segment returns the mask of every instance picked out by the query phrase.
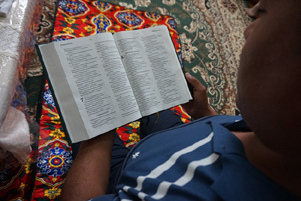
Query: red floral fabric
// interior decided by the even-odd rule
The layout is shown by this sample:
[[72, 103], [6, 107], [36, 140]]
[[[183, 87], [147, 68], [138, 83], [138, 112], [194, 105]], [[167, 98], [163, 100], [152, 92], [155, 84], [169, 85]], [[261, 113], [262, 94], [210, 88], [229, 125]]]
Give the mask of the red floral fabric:
[[51, 93], [49, 89], [48, 82], [46, 82], [44, 89], [43, 99], [42, 106], [42, 114], [40, 120], [40, 128], [39, 151], [39, 156], [37, 162], [37, 169], [35, 181], [35, 187], [32, 196], [32, 200], [59, 200], [62, 186], [65, 180], [66, 175], [71, 166], [73, 161], [72, 156], [72, 150], [62, 126], [58, 112]]

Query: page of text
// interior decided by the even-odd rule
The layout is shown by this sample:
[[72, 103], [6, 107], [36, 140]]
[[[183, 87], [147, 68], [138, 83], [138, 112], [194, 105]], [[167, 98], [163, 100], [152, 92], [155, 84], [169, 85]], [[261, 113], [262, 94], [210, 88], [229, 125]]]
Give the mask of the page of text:
[[122, 56], [122, 60], [125, 67], [141, 112], [143, 116], [181, 104], [189, 101], [191, 97], [184, 77], [171, 39], [168, 30], [164, 25], [151, 28], [127, 32], [120, 32], [114, 35], [115, 40], [120, 53]]
[[113, 38], [110, 33], [104, 33], [87, 37], [55, 43], [54, 44], [72, 92], [74, 98], [87, 130], [90, 138], [113, 129], [140, 117], [140, 113], [128, 80], [117, 49]]

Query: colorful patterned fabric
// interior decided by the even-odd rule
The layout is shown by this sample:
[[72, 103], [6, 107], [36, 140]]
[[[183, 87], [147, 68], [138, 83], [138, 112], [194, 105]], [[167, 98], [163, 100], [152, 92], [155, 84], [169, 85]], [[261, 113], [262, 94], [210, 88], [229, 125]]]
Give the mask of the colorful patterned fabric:
[[[53, 22], [55, 17], [56, 5], [57, 0], [44, 0], [43, 3], [43, 11], [40, 17], [40, 22], [38, 27], [37, 28], [37, 33], [35, 38], [36, 42], [36, 44], [40, 44], [47, 43], [52, 40], [51, 39], [53, 28]], [[42, 76], [43, 74], [42, 66], [40, 62], [37, 54], [33, 54], [30, 58], [31, 58], [30, 65], [28, 69], [27, 76], [30, 77]]]
[[177, 52], [180, 55], [181, 50], [178, 33], [176, 29], [175, 22], [172, 17], [161, 15], [154, 13], [140, 11], [136, 11], [104, 2], [102, 2], [95, 0], [60, 0], [58, 3], [58, 8], [53, 36], [53, 41], [58, 41], [87, 36], [99, 33], [106, 32], [115, 33], [121, 31], [140, 29], [160, 25], [166, 25], [169, 30]]
[[[27, 106], [29, 113], [30, 117], [34, 122], [40, 116], [37, 113], [37, 104], [39, 100], [40, 92], [43, 87], [42, 84], [42, 76], [43, 74], [42, 65], [39, 60], [37, 53], [36, 52], [30, 57], [30, 65], [27, 70], [27, 75], [28, 77], [25, 84], [26, 86], [26, 90], [28, 95]], [[42, 13], [40, 17], [40, 24], [36, 27], [37, 33], [35, 38], [36, 44], [41, 44], [50, 42], [53, 30], [53, 26], [56, 10], [56, 4], [57, 0], [43, 0], [43, 8]]]
[[40, 121], [40, 130], [39, 151], [39, 155], [37, 161], [37, 169], [35, 183], [35, 188], [32, 195], [32, 200], [59, 200], [61, 192], [62, 185], [65, 180], [66, 174], [70, 168], [73, 160], [71, 147], [67, 141], [67, 137], [65, 134], [61, 125], [60, 118], [54, 103], [53, 98], [49, 89], [48, 83], [46, 82], [44, 89], [42, 107], [42, 113]]

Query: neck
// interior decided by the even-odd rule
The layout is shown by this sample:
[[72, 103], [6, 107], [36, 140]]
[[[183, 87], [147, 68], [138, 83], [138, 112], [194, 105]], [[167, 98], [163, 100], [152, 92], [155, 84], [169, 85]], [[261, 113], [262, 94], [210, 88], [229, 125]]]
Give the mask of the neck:
[[301, 163], [299, 158], [280, 154], [271, 150], [262, 143], [254, 132], [247, 132], [249, 133], [241, 132], [233, 132], [233, 134], [237, 136], [241, 141], [244, 147], [246, 156], [249, 161], [258, 169], [264, 174], [278, 184], [300, 197], [301, 197], [301, 183], [300, 185], [301, 177]]

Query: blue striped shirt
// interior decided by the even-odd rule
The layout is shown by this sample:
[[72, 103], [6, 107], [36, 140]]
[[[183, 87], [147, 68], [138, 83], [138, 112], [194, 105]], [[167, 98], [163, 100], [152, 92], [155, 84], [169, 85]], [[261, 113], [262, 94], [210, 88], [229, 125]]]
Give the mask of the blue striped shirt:
[[128, 155], [124, 163], [122, 172], [117, 187], [118, 194], [112, 195], [107, 195], [92, 199], [93, 201], [112, 200], [120, 200], [124, 201], [133, 200], [170, 200], [174, 201], [179, 200], [227, 200], [231, 201], [242, 200], [246, 201], [293, 200], [300, 200], [264, 175], [249, 162], [245, 155], [243, 146], [240, 140], [229, 131], [250, 131], [240, 116], [214, 116], [200, 119], [182, 126], [174, 128], [148, 136], [136, 145]]

